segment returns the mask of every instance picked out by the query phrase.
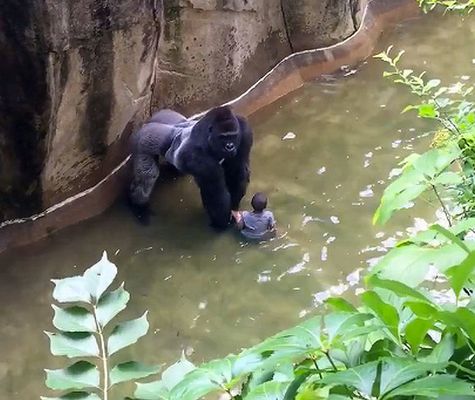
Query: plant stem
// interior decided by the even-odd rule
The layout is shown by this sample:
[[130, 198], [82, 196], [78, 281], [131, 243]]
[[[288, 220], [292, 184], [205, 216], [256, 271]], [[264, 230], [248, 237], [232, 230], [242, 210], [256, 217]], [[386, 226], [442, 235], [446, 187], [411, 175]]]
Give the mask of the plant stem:
[[93, 306], [93, 313], [97, 332], [100, 340], [101, 352], [100, 357], [102, 361], [102, 370], [103, 378], [102, 382], [103, 386], [102, 390], [103, 396], [103, 400], [108, 400], [109, 379], [108, 362], [108, 358], [105, 341], [104, 335], [101, 327], [98, 321], [96, 313], [96, 306]]
[[[460, 135], [461, 133], [457, 126], [452, 120], [450, 117], [446, 117], [448, 118], [440, 118], [441, 121], [447, 121], [448, 123], [456, 133]], [[432, 99], [437, 107], [437, 108], [439, 111], [440, 114], [441, 112], [442, 108], [440, 105], [440, 104], [435, 97], [432, 97]]]
[[463, 372], [473, 377], [475, 376], [475, 372], [467, 368], [466, 368], [459, 364], [453, 361], [449, 361], [449, 363], [448, 364], [453, 366], [458, 370]]
[[436, 185], [431, 184], [433, 190], [439, 202], [440, 203], [446, 218], [450, 227], [452, 227], [452, 223], [451, 219], [450, 214], [447, 209], [438, 192], [435, 186]]
[[318, 366], [317, 361], [315, 358], [312, 358], [314, 365], [318, 374], [321, 380], [322, 378], [323, 380], [323, 377], [321, 371]]
[[324, 353], [332, 366], [333, 370], [337, 372], [338, 370], [331, 357], [329, 353], [329, 351], [325, 351]]

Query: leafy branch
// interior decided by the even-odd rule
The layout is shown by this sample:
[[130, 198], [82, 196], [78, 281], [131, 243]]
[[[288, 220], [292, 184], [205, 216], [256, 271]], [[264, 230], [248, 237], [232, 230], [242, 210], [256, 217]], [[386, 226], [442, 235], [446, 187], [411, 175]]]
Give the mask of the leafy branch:
[[[111, 387], [119, 383], [142, 378], [156, 373], [160, 370], [160, 366], [147, 366], [138, 362], [130, 361], [114, 365], [111, 360], [111, 356], [129, 345], [136, 343], [138, 339], [147, 333], [149, 326], [145, 312], [140, 318], [116, 324], [109, 334], [105, 330], [108, 325], [121, 311], [125, 309], [130, 297], [123, 284], [113, 291], [107, 291], [117, 274], [117, 267], [110, 262], [104, 252], [102, 259], [79, 276], [53, 280], [54, 285], [53, 298], [63, 306], [52, 305], [54, 312], [53, 325], [59, 331], [46, 333], [50, 340], [50, 348], [53, 355], [81, 359], [65, 368], [57, 370], [46, 370], [46, 384], [50, 389], [66, 391], [59, 399], [110, 400], [109, 394]], [[42, 397], [43, 400], [54, 400], [49, 397]]]

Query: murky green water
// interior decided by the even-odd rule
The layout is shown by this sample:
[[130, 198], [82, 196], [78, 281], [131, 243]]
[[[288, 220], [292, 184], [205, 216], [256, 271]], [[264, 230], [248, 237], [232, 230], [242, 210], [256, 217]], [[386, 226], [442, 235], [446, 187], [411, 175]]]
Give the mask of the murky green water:
[[[33, 248], [0, 259], [0, 399], [33, 399], [44, 393], [42, 368], [62, 366], [61, 361], [48, 356], [48, 340], [41, 331], [51, 329], [51, 278], [68, 276], [82, 271], [97, 260], [104, 248], [119, 267], [119, 275], [132, 295], [131, 305], [125, 316], [139, 315], [145, 308], [150, 311], [151, 330], [148, 337], [130, 351], [132, 355], [150, 362], [168, 362], [177, 358], [184, 348], [196, 362], [238, 350], [296, 322], [309, 313], [330, 293], [351, 295], [358, 287], [359, 273], [413, 222], [413, 215], [430, 216], [433, 210], [427, 204], [400, 215], [384, 228], [371, 226], [371, 218], [392, 167], [411, 151], [428, 143], [421, 133], [428, 130], [430, 126], [398, 112], [412, 99], [403, 89], [395, 87], [381, 77], [383, 64], [370, 59], [356, 71], [348, 71], [337, 79], [330, 77], [310, 84], [268, 108], [252, 119], [255, 132], [255, 144], [252, 156], [252, 181], [244, 207], [254, 191], [266, 191], [278, 222], [280, 238], [263, 245], [245, 245], [233, 231], [218, 235], [208, 229], [196, 186], [187, 177], [161, 183], [154, 194], [153, 205], [156, 215], [149, 227], [138, 226], [125, 208], [119, 204], [98, 218], [64, 231]], [[462, 24], [459, 18], [432, 18], [406, 24], [387, 37], [381, 48], [392, 42], [407, 51], [407, 64], [448, 81], [469, 80], [475, 57], [470, 45], [475, 24]], [[291, 131], [296, 138], [282, 140]]]

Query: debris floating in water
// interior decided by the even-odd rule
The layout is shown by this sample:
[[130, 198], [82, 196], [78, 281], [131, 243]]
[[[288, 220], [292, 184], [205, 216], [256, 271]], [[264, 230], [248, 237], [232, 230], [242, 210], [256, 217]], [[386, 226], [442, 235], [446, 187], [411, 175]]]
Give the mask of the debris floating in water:
[[369, 198], [374, 196], [374, 193], [371, 187], [373, 185], [368, 185], [365, 189], [359, 192], [359, 196], [362, 198]]
[[323, 246], [321, 252], [321, 260], [323, 261], [327, 261], [328, 257], [328, 250], [326, 246]]
[[296, 134], [292, 132], [288, 132], [282, 139], [283, 140], [292, 140], [296, 138]]

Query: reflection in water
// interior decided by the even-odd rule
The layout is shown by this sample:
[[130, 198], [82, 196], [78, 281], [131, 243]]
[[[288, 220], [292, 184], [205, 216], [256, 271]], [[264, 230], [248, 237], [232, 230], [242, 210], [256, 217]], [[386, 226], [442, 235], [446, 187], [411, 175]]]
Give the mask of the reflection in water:
[[[432, 128], [427, 123], [398, 113], [411, 99], [404, 89], [393, 86], [381, 78], [383, 64], [369, 59], [358, 71], [347, 69], [338, 79], [330, 76], [308, 85], [252, 118], [255, 134], [255, 145], [252, 157], [252, 183], [242, 208], [246, 208], [253, 193], [261, 190], [269, 195], [269, 206], [278, 220], [279, 236], [273, 241], [256, 245], [243, 242], [237, 232], [230, 231], [219, 235], [208, 229], [196, 186], [185, 176], [158, 183], [152, 204], [155, 214], [149, 227], [138, 226], [122, 203], [118, 204], [100, 217], [62, 232], [27, 250], [0, 259], [0, 338], [0, 398], [18, 399], [37, 398], [39, 393], [45, 393], [42, 368], [63, 366], [62, 361], [49, 356], [47, 340], [42, 331], [51, 329], [51, 278], [75, 274], [97, 261], [104, 249], [119, 268], [119, 279], [124, 279], [133, 299], [123, 318], [137, 315], [145, 309], [150, 311], [151, 334], [128, 354], [150, 363], [175, 360], [183, 350], [197, 362], [254, 344], [267, 335], [289, 326], [310, 313], [329, 295], [354, 295], [360, 291], [359, 278], [366, 267], [387, 251], [404, 233], [396, 228], [414, 225], [413, 216], [431, 216], [431, 207], [401, 213], [385, 228], [371, 226], [371, 218], [384, 187], [399, 171], [392, 168], [413, 150], [428, 145], [424, 133]], [[470, 70], [472, 61], [464, 48], [464, 38], [473, 26], [466, 24], [458, 31], [459, 19], [448, 18], [435, 22], [428, 20], [405, 26], [387, 40], [406, 50], [408, 67], [429, 69], [429, 74], [454, 82], [461, 72]]]

